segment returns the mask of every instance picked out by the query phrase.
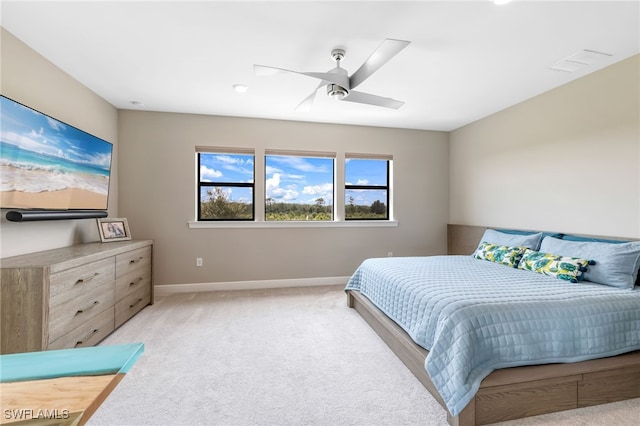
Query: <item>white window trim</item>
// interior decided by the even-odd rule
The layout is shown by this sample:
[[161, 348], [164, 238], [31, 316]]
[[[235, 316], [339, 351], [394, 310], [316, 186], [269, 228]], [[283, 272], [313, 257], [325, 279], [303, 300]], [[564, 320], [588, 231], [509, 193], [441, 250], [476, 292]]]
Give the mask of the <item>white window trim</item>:
[[[265, 155], [292, 154], [307, 153], [303, 151], [292, 151], [258, 148], [225, 148], [196, 146], [196, 152], [224, 152], [249, 153], [254, 155], [254, 221], [203, 221], [191, 220], [187, 222], [189, 229], [227, 229], [278, 228], [375, 228], [398, 227], [400, 222], [393, 220], [395, 203], [390, 199], [389, 220], [345, 220], [344, 213], [345, 206], [344, 193], [344, 178], [345, 158], [370, 158], [391, 160], [389, 164], [389, 179], [393, 180], [393, 156], [386, 154], [357, 154], [341, 152], [325, 152], [308, 151], [309, 156], [324, 156], [334, 158], [334, 220], [330, 221], [265, 221], [265, 191], [264, 182], [258, 185], [257, 176], [265, 177], [265, 166], [264, 161], [255, 161], [256, 157], [264, 159]], [[196, 170], [196, 188], [198, 186]], [[391, 191], [392, 198], [395, 191]], [[197, 205], [195, 213], [197, 218]], [[392, 185], [391, 180], [388, 185]]]
[[335, 220], [333, 221], [188, 221], [188, 227], [192, 229], [239, 228], [247, 229], [256, 228], [363, 228], [370, 227], [374, 228], [381, 227], [399, 227], [399, 222], [392, 220], [374, 220], [358, 221], [354, 220], [346, 221], [339, 221]]

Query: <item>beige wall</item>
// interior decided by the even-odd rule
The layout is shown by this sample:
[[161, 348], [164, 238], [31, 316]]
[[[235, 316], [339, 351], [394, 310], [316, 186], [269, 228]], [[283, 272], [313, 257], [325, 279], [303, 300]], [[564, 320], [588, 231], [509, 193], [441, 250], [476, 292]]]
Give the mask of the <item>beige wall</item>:
[[640, 55], [630, 58], [452, 132], [450, 138], [450, 223], [495, 226], [640, 238]]
[[[440, 254], [446, 252], [446, 226], [448, 215], [448, 133], [238, 118], [131, 111], [119, 111], [120, 179], [119, 204], [121, 215], [127, 217], [134, 237], [155, 239], [155, 285], [348, 276], [366, 257], [385, 256], [391, 250], [396, 256]], [[187, 223], [195, 218], [195, 145], [376, 153], [392, 154], [394, 158], [394, 183], [395, 217], [399, 222], [398, 228], [189, 229]], [[204, 267], [195, 267], [195, 257], [204, 258]]]
[[[6, 96], [113, 143], [115, 155], [117, 155], [117, 110], [103, 99], [69, 76], [5, 30], [1, 28], [0, 39], [0, 89], [2, 94]], [[2, 209], [0, 223], [0, 257], [7, 257], [19, 254], [66, 246], [77, 243], [99, 240], [95, 219], [49, 221], [16, 223], [7, 221], [5, 215], [7, 210]], [[117, 215], [117, 160], [113, 166], [113, 174], [109, 202], [109, 212], [111, 216]]]

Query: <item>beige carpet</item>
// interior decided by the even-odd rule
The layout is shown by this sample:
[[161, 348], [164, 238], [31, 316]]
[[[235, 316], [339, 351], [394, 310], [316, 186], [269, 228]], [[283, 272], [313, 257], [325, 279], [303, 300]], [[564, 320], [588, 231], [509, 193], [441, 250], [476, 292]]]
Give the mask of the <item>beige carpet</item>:
[[[132, 369], [90, 420], [89, 425], [393, 425], [446, 425], [446, 413], [360, 317], [356, 312], [346, 307], [346, 297], [341, 287], [312, 287], [267, 290], [181, 294], [165, 297], [143, 311], [105, 340], [103, 344], [145, 342], [145, 352]], [[628, 401], [502, 423], [502, 425], [639, 425], [640, 399]]]

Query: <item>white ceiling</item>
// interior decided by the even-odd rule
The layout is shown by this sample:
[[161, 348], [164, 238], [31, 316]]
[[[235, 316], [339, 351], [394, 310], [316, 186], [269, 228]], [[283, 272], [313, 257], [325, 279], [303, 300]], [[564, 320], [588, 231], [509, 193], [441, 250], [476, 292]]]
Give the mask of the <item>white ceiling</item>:
[[[640, 1], [535, 1], [515, 0], [501, 7], [488, 0], [462, 1], [331, 1], [319, 2], [229, 1], [197, 1], [24, 2], [2, 0], [0, 12], [3, 27], [117, 108], [292, 120], [450, 131], [636, 54], [640, 52]], [[296, 105], [318, 85], [316, 79], [294, 74], [260, 77], [253, 76], [253, 63], [303, 71], [326, 72], [335, 66], [329, 55], [334, 47], [347, 50], [341, 66], [353, 73], [385, 38], [408, 40], [412, 43], [357, 88], [361, 91], [405, 101], [405, 105], [396, 110], [332, 100], [320, 92], [310, 113], [295, 111]], [[585, 49], [609, 53], [590, 65], [577, 65], [574, 73], [549, 69], [553, 64]], [[231, 88], [236, 82], [250, 86], [247, 92], [241, 95]], [[131, 101], [143, 102], [143, 106], [132, 105]]]

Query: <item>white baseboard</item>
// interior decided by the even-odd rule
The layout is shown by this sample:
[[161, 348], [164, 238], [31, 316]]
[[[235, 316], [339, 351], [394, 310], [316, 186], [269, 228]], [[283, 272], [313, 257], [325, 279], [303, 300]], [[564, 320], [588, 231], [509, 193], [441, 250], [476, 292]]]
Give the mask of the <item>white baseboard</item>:
[[203, 283], [197, 283], [179, 284], [159, 285], [154, 287], [154, 295], [160, 297], [178, 293], [219, 291], [228, 290], [247, 290], [276, 288], [318, 286], [333, 285], [345, 285], [350, 277], [344, 276], [342, 277], [327, 277], [309, 278], [291, 279], [246, 281]]

